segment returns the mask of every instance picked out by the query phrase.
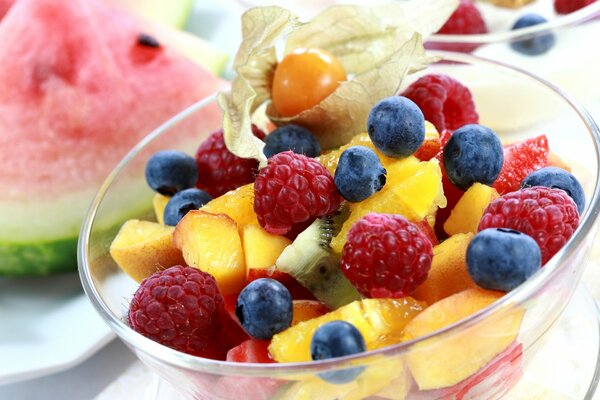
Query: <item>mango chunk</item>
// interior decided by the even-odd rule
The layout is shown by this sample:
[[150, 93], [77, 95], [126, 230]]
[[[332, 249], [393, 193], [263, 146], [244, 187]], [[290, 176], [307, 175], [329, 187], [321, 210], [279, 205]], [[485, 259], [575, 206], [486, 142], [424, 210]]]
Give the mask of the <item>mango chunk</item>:
[[169, 202], [170, 198], [169, 196], [166, 196], [159, 193], [155, 193], [152, 200], [154, 210], [156, 219], [159, 224], [164, 224], [164, 211], [168, 202]]
[[458, 201], [444, 225], [444, 229], [447, 234], [451, 236], [460, 233], [477, 233], [477, 229], [482, 216], [487, 206], [494, 200], [500, 196], [494, 188], [479, 183], [475, 183], [470, 187]]
[[235, 221], [240, 228], [245, 225], [250, 224], [258, 224], [258, 220], [253, 208], [254, 196], [254, 184], [252, 183], [240, 187], [234, 190], [228, 192], [212, 200], [200, 208], [201, 210], [215, 214], [225, 214]]
[[250, 274], [250, 270], [255, 269], [267, 269], [273, 267], [277, 259], [283, 251], [292, 241], [282, 236], [272, 234], [266, 231], [258, 224], [249, 224], [243, 226], [241, 230], [244, 252], [246, 268], [246, 278]]

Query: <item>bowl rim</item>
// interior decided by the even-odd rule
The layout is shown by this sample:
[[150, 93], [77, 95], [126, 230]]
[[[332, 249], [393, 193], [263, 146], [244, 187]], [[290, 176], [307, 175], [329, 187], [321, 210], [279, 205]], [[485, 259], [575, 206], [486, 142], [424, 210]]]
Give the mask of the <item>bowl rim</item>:
[[581, 24], [592, 19], [597, 16], [600, 16], [600, 2], [595, 2], [569, 14], [563, 15], [543, 23], [516, 30], [509, 30], [489, 33], [464, 35], [458, 34], [434, 34], [427, 38], [426, 43], [432, 44], [437, 43], [447, 43], [480, 45], [504, 42], [509, 43], [518, 40], [523, 40], [565, 29]]
[[163, 362], [186, 369], [212, 373], [249, 376], [267, 376], [274, 377], [295, 374], [313, 374], [320, 371], [345, 366], [352, 362], [363, 361], [367, 362], [374, 357], [398, 355], [418, 344], [434, 337], [446, 336], [465, 328], [473, 326], [501, 309], [509, 309], [523, 302], [538, 290], [542, 289], [561, 269], [557, 267], [565, 262], [584, 242], [594, 231], [600, 211], [600, 129], [587, 110], [562, 90], [546, 80], [520, 68], [502, 62], [462, 53], [442, 51], [430, 51], [430, 53], [443, 56], [446, 60], [478, 66], [485, 66], [517, 74], [541, 84], [561, 97], [576, 114], [587, 129], [593, 144], [598, 167], [592, 195], [588, 200], [579, 226], [567, 244], [543, 267], [537, 273], [516, 289], [506, 294], [500, 299], [466, 318], [423, 336], [387, 347], [329, 360], [266, 364], [254, 363], [240, 363], [207, 359], [183, 353], [160, 344], [134, 331], [103, 302], [94, 284], [90, 269], [89, 242], [92, 227], [98, 207], [115, 179], [134, 157], [156, 138], [193, 113], [215, 101], [217, 94], [210, 95], [185, 109], [165, 122], [145, 137], [128, 152], [103, 182], [91, 203], [81, 228], [77, 250], [80, 279], [85, 292], [96, 310], [116, 334], [127, 344], [146, 354], [150, 354]]

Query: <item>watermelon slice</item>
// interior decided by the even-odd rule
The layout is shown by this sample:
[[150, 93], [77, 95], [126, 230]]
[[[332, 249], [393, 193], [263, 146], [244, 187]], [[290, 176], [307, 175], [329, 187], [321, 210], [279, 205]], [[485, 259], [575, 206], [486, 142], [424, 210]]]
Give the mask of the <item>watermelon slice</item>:
[[[42, 274], [64, 270], [74, 270], [76, 266], [75, 248], [80, 225], [92, 197], [108, 173], [133, 145], [167, 119], [191, 104], [223, 88], [224, 83], [196, 64], [186, 59], [166, 46], [150, 47], [138, 39], [142, 33], [135, 19], [128, 14], [111, 9], [96, 0], [18, 0], [0, 23], [0, 118], [0, 185], [3, 189], [0, 204], [0, 275]], [[197, 137], [202, 126], [212, 129], [219, 124], [220, 112], [215, 105], [197, 115], [197, 124], [183, 124], [180, 137]]]

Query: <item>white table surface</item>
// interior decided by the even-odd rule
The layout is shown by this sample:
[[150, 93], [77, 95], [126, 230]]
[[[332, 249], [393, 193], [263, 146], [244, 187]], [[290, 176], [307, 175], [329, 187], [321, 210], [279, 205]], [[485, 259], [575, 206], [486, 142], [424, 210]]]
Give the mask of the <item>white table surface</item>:
[[[43, 399], [82, 400], [89, 399], [106, 400], [135, 399], [149, 399], [148, 393], [134, 389], [129, 395], [122, 381], [114, 382], [126, 372], [133, 380], [148, 379], [154, 380], [151, 373], [141, 364], [123, 343], [115, 339], [91, 357], [77, 366], [66, 371], [36, 379], [0, 386], [0, 399], [22, 400]], [[196, 24], [189, 29], [195, 33], [217, 42], [222, 48], [234, 51], [240, 38], [238, 20], [242, 12], [241, 7], [232, 0], [222, 0], [218, 2], [198, 2], [192, 18], [213, 21], [212, 23]], [[600, 264], [597, 268], [587, 270], [584, 279], [595, 298], [600, 300]], [[594, 398], [600, 400], [600, 392]], [[600, 118], [600, 112], [595, 114]], [[208, 15], [211, 18], [202, 18]]]

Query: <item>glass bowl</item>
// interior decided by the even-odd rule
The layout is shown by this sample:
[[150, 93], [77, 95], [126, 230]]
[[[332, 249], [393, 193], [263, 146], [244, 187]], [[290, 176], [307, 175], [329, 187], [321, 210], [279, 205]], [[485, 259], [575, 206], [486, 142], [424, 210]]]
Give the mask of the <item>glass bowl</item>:
[[[596, 85], [593, 91], [592, 87], [597, 81], [597, 72], [600, 68], [600, 52], [595, 51], [600, 32], [600, 2], [595, 2], [568, 15], [555, 15], [552, 0], [538, 0], [519, 9], [508, 9], [494, 6], [484, 2], [475, 2], [488, 26], [489, 33], [472, 35], [459, 35], [439, 34], [433, 35], [428, 39], [426, 47], [439, 50], [472, 52], [474, 55], [511, 64], [532, 72], [558, 86], [583, 102], [600, 100], [600, 86]], [[555, 45], [545, 53], [535, 56], [522, 54], [512, 49], [510, 44], [523, 40], [540, 37], [549, 34], [555, 35]], [[530, 12], [535, 12], [545, 17], [549, 22], [513, 31], [511, 27], [519, 17]]]
[[[600, 132], [588, 113], [554, 86], [528, 73], [500, 63], [457, 53], [441, 53], [447, 60], [410, 77], [405, 84], [428, 72], [444, 73], [457, 78], [471, 88], [480, 113], [481, 122], [496, 130], [503, 140], [510, 141], [543, 133], [547, 135], [552, 149], [569, 164], [584, 186], [587, 202], [579, 228], [566, 246], [540, 271], [521, 286], [488, 307], [465, 319], [423, 337], [378, 350], [338, 359], [307, 363], [271, 364], [241, 364], [204, 359], [181, 353], [161, 345], [133, 331], [126, 322], [128, 303], [138, 285], [117, 267], [109, 255], [109, 246], [120, 225], [128, 218], [153, 219], [151, 201], [153, 194], [144, 181], [145, 160], [159, 148], [175, 148], [192, 153], [197, 145], [211, 132], [220, 127], [220, 113], [213, 97], [202, 100], [165, 123], [131, 150], [104, 182], [92, 204], [81, 231], [79, 246], [79, 269], [84, 289], [96, 309], [107, 323], [143, 362], [187, 397], [197, 399], [315, 399], [438, 399], [469, 398], [500, 399], [520, 378], [545, 340], [572, 296], [586, 264], [586, 259], [595, 235], [600, 199], [599, 186]], [[364, 368], [355, 381], [342, 385], [327, 384], [319, 377], [320, 373], [349, 368], [351, 366]], [[528, 107], [511, 108], [510, 102], [522, 95], [523, 102], [538, 101], [545, 105], [543, 117], [531, 118]]]

